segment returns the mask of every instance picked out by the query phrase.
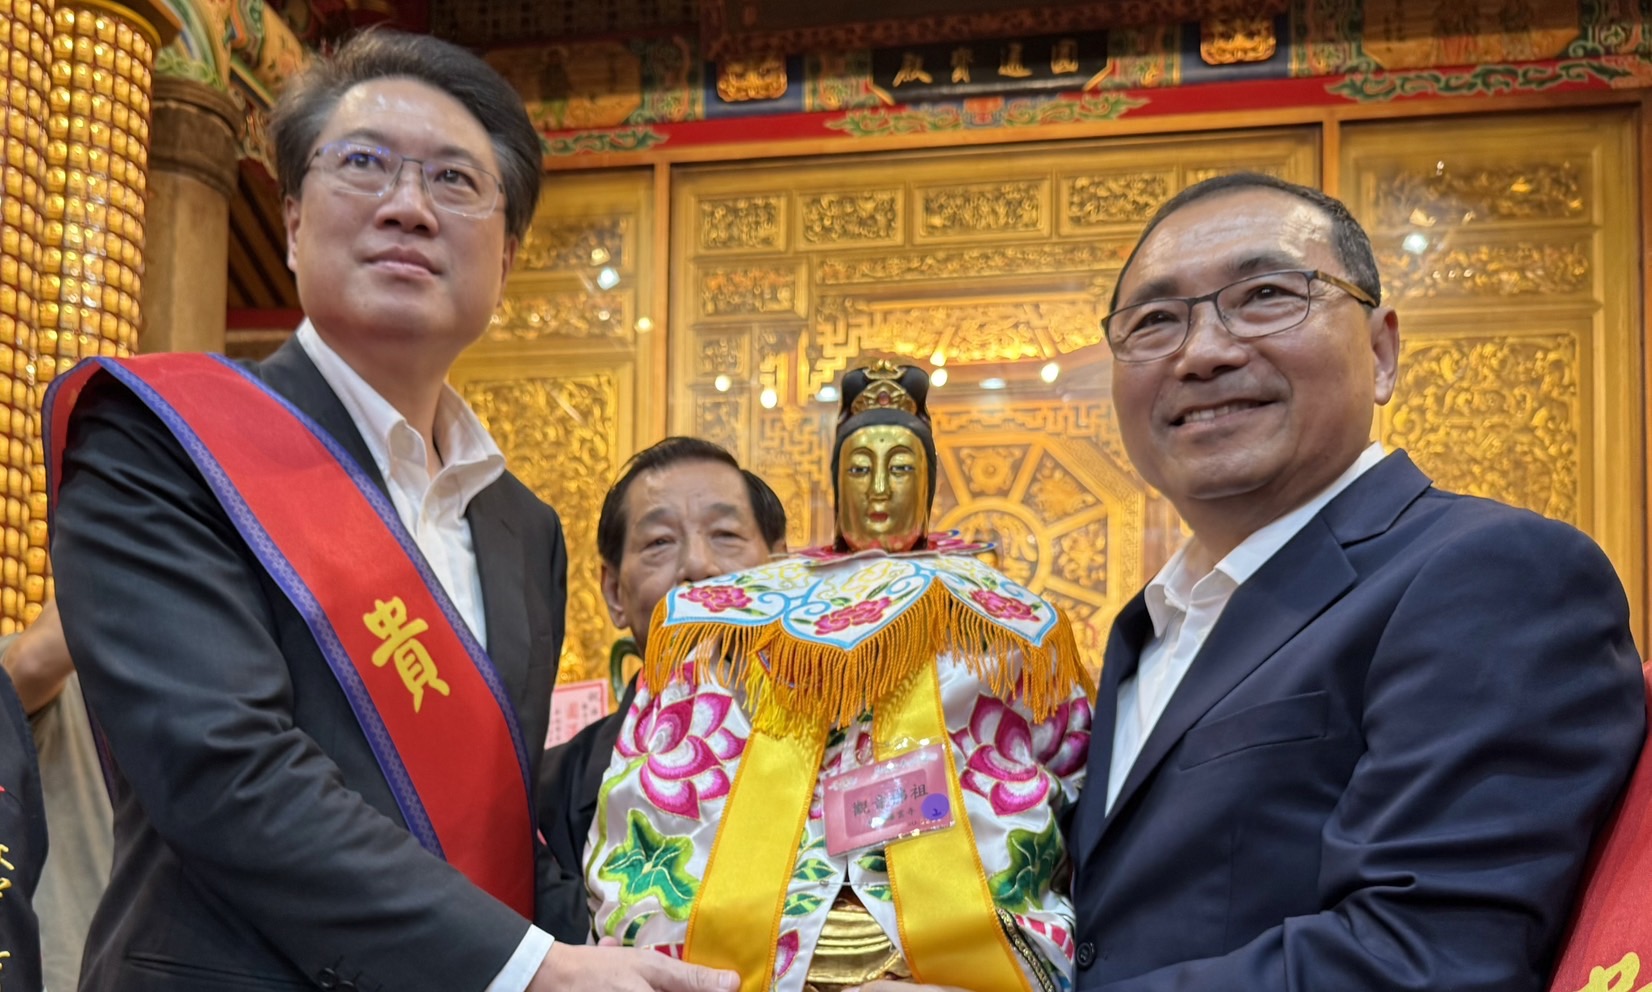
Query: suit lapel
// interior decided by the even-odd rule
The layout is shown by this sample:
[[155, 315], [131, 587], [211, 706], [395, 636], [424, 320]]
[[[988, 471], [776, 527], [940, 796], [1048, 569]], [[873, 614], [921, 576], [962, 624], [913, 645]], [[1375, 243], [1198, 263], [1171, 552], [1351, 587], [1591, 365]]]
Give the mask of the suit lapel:
[[467, 508], [466, 515], [471, 529], [482, 593], [487, 633], [487, 651], [512, 698], [520, 700], [526, 691], [531, 635], [524, 588], [526, 571], [522, 544], [512, 525], [505, 479], [501, 479], [477, 494]]
[[[1402, 451], [1385, 458], [1333, 500], [1236, 591], [1154, 727], [1127, 776], [1112, 809], [1090, 835], [1074, 830], [1074, 836], [1098, 844], [1120, 812], [1190, 728], [1259, 666], [1306, 627], [1357, 582], [1359, 575], [1348, 559], [1344, 547], [1384, 532], [1431, 484]], [[1099, 744], [1093, 737], [1091, 755], [1091, 782], [1106, 782], [1108, 765], [1095, 765], [1097, 758], [1110, 763], [1118, 681], [1125, 676], [1107, 679], [1097, 702], [1093, 733], [1104, 737]], [[1152, 631], [1129, 627], [1120, 634], [1130, 610], [1119, 619], [1108, 648], [1107, 665], [1114, 665], [1116, 654], [1133, 662]], [[1094, 825], [1094, 811], [1105, 807], [1105, 795], [1081, 806], [1092, 810], [1085, 823]]]
[[[1160, 716], [1128, 774], [1113, 808], [1113, 815], [1123, 808], [1184, 734], [1239, 683], [1353, 585], [1357, 575], [1330, 529], [1317, 516], [1234, 594]], [[1103, 833], [1115, 818], [1109, 814]]]
[[294, 404], [341, 444], [380, 490], [388, 495], [387, 487], [371, 453], [342, 403], [294, 337], [287, 340], [271, 357], [253, 367], [253, 371], [269, 386]]
[[1094, 706], [1087, 763], [1088, 773], [1069, 831], [1069, 837], [1080, 841], [1068, 846], [1075, 851], [1075, 860], [1088, 853], [1089, 847], [1082, 839], [1098, 840], [1106, 817], [1106, 804], [1117, 717], [1117, 701], [1120, 682], [1137, 672], [1141, 650], [1152, 635], [1151, 619], [1143, 595], [1139, 594], [1118, 614], [1111, 629]]

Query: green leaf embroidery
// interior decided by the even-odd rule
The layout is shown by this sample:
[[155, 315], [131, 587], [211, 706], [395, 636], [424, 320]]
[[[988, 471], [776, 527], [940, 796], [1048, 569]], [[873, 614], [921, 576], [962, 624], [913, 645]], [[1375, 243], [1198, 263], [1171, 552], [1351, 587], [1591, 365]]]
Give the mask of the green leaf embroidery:
[[867, 872], [887, 875], [888, 871], [885, 848], [879, 847], [863, 855], [856, 862], [862, 870]]
[[[631, 759], [620, 773], [606, 778], [600, 788], [594, 822], [601, 825], [605, 835], [607, 822], [606, 815], [609, 796], [614, 788], [631, 777], [647, 761], [647, 755]], [[591, 852], [585, 865], [585, 876], [589, 877], [596, 857], [602, 846], [601, 842], [591, 846]]]
[[807, 916], [813, 913], [821, 906], [824, 901], [823, 897], [814, 894], [793, 892], [789, 894], [784, 906], [783, 915], [789, 917]]
[[798, 864], [793, 876], [794, 880], [817, 883], [831, 879], [837, 875], [836, 869], [827, 861], [816, 859], [809, 859]]
[[626, 843], [614, 849], [599, 870], [601, 880], [619, 883], [619, 904], [622, 909], [627, 909], [651, 895], [670, 919], [681, 922], [688, 920], [699, 882], [685, 870], [693, 854], [693, 845], [687, 837], [665, 837], [655, 830], [640, 811], [632, 810], [628, 816]]
[[622, 945], [628, 947], [634, 946], [637, 936], [644, 925], [654, 916], [656, 912], [648, 911], [640, 914], [627, 925], [624, 932], [621, 936]]
[[1018, 829], [1011, 830], [1007, 844], [1010, 862], [1008, 867], [990, 876], [989, 887], [996, 906], [1014, 913], [1022, 913], [1037, 907], [1042, 894], [1047, 891], [1062, 858], [1062, 847], [1053, 816], [1041, 833]]
[[892, 890], [887, 883], [874, 883], [865, 886], [862, 893], [866, 896], [884, 902], [893, 902]]

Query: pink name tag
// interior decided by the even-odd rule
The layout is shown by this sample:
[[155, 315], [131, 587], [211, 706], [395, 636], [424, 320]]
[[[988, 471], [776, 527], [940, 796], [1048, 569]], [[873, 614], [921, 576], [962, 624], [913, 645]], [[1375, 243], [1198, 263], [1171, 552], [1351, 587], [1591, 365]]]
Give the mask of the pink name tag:
[[949, 797], [946, 756], [942, 744], [931, 744], [878, 762], [826, 777], [823, 786], [827, 852], [834, 856], [901, 838], [952, 826], [954, 813]]

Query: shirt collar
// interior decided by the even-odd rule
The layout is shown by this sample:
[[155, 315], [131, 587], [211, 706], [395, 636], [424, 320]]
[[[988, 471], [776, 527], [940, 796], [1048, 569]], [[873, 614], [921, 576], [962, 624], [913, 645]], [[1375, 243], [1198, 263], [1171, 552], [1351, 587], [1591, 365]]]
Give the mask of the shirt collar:
[[[388, 479], [392, 472], [392, 455], [397, 434], [406, 434], [419, 441], [417, 448], [419, 461], [424, 459], [423, 439], [415, 428], [324, 341], [306, 317], [296, 333], [297, 341], [342, 403], [369, 450], [382, 478]], [[443, 458], [443, 471], [463, 469], [468, 477], [472, 466], [480, 467], [479, 484], [464, 487], [477, 492], [503, 473], [505, 458], [478, 417], [451, 386], [444, 384], [438, 402], [434, 426], [438, 448]], [[410, 458], [414, 447], [403, 442]]]
[[1195, 589], [1207, 578], [1219, 574], [1229, 588], [1235, 588], [1253, 575], [1333, 499], [1386, 457], [1381, 442], [1372, 442], [1344, 472], [1312, 498], [1251, 534], [1217, 563], [1207, 577], [1193, 575], [1186, 566], [1188, 544], [1183, 544], [1144, 590], [1144, 600], [1157, 637], [1174, 615], [1185, 612]]

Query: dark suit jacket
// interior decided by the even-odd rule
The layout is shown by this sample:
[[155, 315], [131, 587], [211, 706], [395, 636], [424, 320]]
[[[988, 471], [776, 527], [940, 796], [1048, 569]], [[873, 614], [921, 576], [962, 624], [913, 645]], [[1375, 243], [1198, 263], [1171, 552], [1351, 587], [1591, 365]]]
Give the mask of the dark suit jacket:
[[559, 940], [583, 944], [593, 935], [582, 858], [605, 774], [614, 755], [618, 737], [637, 692], [637, 677], [631, 678], [616, 711], [586, 726], [570, 739], [546, 750], [540, 769], [538, 819], [554, 867], [555, 879], [550, 896], [541, 902], [539, 923]]
[[[132, 394], [103, 377], [85, 393], [70, 421], [52, 548], [60, 610], [90, 707], [109, 740], [115, 763], [115, 857], [110, 884], [93, 923], [82, 978], [88, 992], [195, 991], [294, 987], [473, 990], [483, 989], [518, 945], [528, 923], [414, 841], [344, 695], [301, 617], [247, 548], [179, 444]], [[467, 510], [480, 574], [490, 655], [513, 702], [531, 758], [537, 766], [564, 628], [566, 550], [556, 514], [509, 473], [475, 497]], [[294, 341], [254, 371], [330, 432], [382, 487], [370, 455], [344, 408]], [[329, 540], [325, 511], [316, 513], [315, 540]]]
[[37, 916], [31, 903], [47, 855], [47, 828], [36, 753], [28, 719], [7, 672], [0, 668], [0, 849], [0, 886], [5, 886], [0, 892], [0, 950], [9, 954], [0, 961], [0, 988], [36, 992], [42, 987], [42, 967]]
[[1118, 687], [1153, 631], [1140, 595], [1118, 617], [1106, 653], [1089, 758], [1091, 775], [1071, 825], [1079, 992], [1402, 990], [1543, 990], [1591, 840], [1624, 782], [1644, 732], [1640, 667], [1630, 638], [1626, 598], [1605, 555], [1571, 527], [1496, 503], [1440, 492], [1399, 452], [1355, 481], [1237, 590], [1147, 740], [1109, 816], [1105, 809]]

